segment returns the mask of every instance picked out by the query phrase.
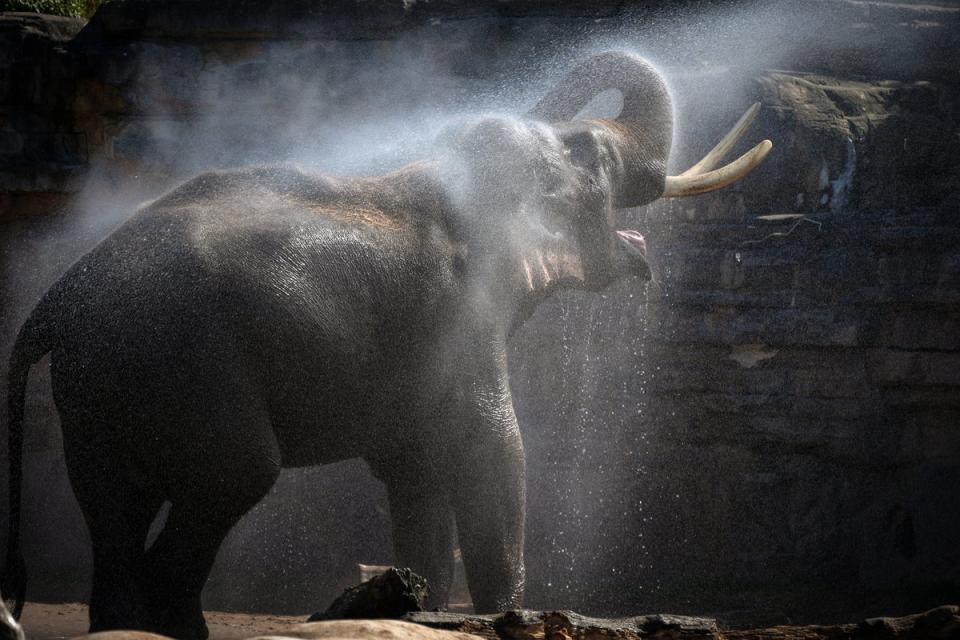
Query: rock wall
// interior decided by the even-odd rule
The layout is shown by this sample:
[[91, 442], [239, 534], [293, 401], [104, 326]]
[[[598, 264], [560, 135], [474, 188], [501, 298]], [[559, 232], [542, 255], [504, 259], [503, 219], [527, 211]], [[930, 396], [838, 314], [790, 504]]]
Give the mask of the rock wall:
[[[960, 518], [954, 504], [960, 484], [960, 222], [960, 75], [951, 56], [960, 42], [960, 8], [846, 1], [703, 5], [596, 3], [475, 2], [466, 8], [443, 3], [273, 1], [257, 7], [126, 0], [106, 3], [89, 24], [13, 13], [0, 16], [0, 213], [3, 353], [30, 305], [61, 270], [127, 214], [131, 207], [202, 167], [289, 160], [349, 173], [359, 155], [385, 168], [418, 156], [446, 113], [529, 105], [582, 50], [611, 44], [638, 47], [666, 71], [677, 103], [676, 173], [697, 159], [754, 99], [765, 105], [752, 135], [772, 138], [777, 146], [764, 167], [737, 188], [712, 196], [662, 203], [631, 213], [647, 238], [657, 282], [645, 287], [623, 282], [600, 296], [569, 294], [547, 302], [520, 332], [511, 352], [512, 381], [530, 466], [528, 604], [542, 608], [573, 608], [588, 613], [632, 613], [657, 608], [755, 623], [901, 613], [960, 599]], [[242, 522], [225, 546], [206, 594], [209, 607], [303, 612], [320, 608], [352, 579], [354, 564], [390, 562], [384, 493], [358, 462], [286, 473], [272, 495]], [[41, 365], [30, 387], [26, 544], [34, 599], [83, 599], [89, 569], [83, 528], [64, 476], [56, 420]], [[397, 130], [384, 136], [384, 113]]]

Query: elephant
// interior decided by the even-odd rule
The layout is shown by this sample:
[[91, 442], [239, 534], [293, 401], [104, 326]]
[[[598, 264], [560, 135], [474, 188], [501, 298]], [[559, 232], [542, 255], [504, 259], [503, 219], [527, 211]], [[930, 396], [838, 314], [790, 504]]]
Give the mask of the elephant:
[[[650, 279], [645, 241], [638, 231], [622, 227], [625, 210], [665, 198], [705, 193], [739, 181], [762, 161], [772, 146], [766, 139], [733, 163], [717, 167], [753, 117], [750, 112], [702, 161], [680, 176], [666, 175], [673, 123], [671, 100], [664, 78], [646, 60], [626, 51], [606, 51], [582, 59], [524, 116], [477, 116], [449, 126], [439, 136], [429, 158], [377, 177], [338, 178], [288, 166], [253, 167], [203, 172], [142, 207], [63, 275], [40, 300], [18, 332], [10, 363], [10, 530], [4, 585], [19, 612], [24, 600], [25, 571], [18, 545], [25, 384], [30, 367], [48, 352], [69, 478], [92, 540], [94, 571], [90, 602], [90, 630], [141, 629], [192, 640], [208, 637], [199, 597], [220, 544], [232, 526], [268, 492], [282, 469], [362, 457], [387, 489], [397, 565], [409, 567], [429, 580], [434, 606], [443, 606], [451, 579], [454, 531], [461, 548], [469, 589], [478, 613], [519, 608], [524, 588], [525, 461], [510, 390], [506, 356], [508, 340], [542, 300], [561, 289], [601, 290], [620, 278]], [[576, 119], [593, 96], [610, 89], [621, 91], [624, 105], [615, 119]], [[170, 504], [165, 526], [146, 550], [147, 532], [164, 502]]]

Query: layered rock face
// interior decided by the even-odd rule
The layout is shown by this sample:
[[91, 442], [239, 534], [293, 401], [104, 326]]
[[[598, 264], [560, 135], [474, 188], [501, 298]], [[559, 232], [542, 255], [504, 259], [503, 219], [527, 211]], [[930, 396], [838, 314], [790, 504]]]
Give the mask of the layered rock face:
[[[599, 296], [567, 295], [547, 302], [517, 336], [511, 356], [512, 385], [529, 457], [528, 604], [620, 615], [655, 609], [718, 616], [731, 622], [760, 623], [905, 613], [960, 599], [960, 515], [954, 505], [960, 484], [960, 121], [960, 76], [952, 56], [960, 44], [960, 8], [942, 6], [812, 0], [741, 7], [625, 7], [620, 3], [476, 2], [469, 7], [410, 2], [269, 2], [260, 7], [127, 0], [107, 3], [89, 24], [20, 14], [0, 15], [0, 233], [4, 250], [2, 340], [8, 346], [21, 319], [58, 272], [126, 215], [132, 206], [202, 168], [289, 161], [341, 173], [384, 170], [423, 155], [448, 115], [490, 108], [522, 113], [579, 53], [602, 45], [635, 47], [663, 68], [677, 101], [676, 174], [699, 158], [754, 99], [764, 104], [753, 135], [773, 139], [776, 148], [763, 167], [733, 190], [628, 212], [646, 237], [656, 281], [645, 288], [627, 281]], [[207, 592], [210, 607], [310, 611], [351, 583], [354, 563], [389, 564], [389, 534], [383, 492], [358, 463], [289, 473], [228, 540]], [[84, 598], [89, 567], [82, 523], [67, 486], [44, 367], [36, 367], [28, 416], [27, 558], [36, 599]]]
[[75, 88], [71, 58], [64, 49], [84, 24], [81, 20], [23, 13], [6, 13], [0, 20], [0, 102], [3, 112], [0, 128], [0, 218], [46, 213], [66, 200], [64, 195], [79, 190], [80, 184], [77, 178], [88, 161], [87, 145], [82, 132], [74, 126], [73, 115]]

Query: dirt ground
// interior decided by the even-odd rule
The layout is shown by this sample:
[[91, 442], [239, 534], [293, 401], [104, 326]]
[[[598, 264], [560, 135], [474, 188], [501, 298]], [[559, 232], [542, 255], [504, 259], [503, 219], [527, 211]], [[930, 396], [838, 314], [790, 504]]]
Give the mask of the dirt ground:
[[[60, 604], [42, 604], [29, 602], [25, 605], [21, 622], [25, 630], [28, 640], [49, 640], [75, 637], [87, 633], [87, 605], [74, 603]], [[308, 616], [281, 616], [265, 614], [245, 614], [239, 613], [205, 612], [206, 619], [210, 630], [210, 640], [239, 640], [259, 635], [275, 634], [292, 625], [304, 622]]]

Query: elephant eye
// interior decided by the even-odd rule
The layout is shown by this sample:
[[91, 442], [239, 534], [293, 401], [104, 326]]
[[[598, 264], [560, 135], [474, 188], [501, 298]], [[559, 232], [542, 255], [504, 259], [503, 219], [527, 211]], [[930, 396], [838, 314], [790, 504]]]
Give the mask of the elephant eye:
[[536, 218], [543, 227], [553, 234], [562, 233], [567, 230], [569, 223], [568, 219], [569, 213], [568, 209], [569, 205], [565, 198], [558, 194], [542, 194], [539, 205], [536, 209]]
[[596, 142], [590, 132], [578, 132], [565, 138], [564, 142], [565, 146], [565, 153], [573, 165], [590, 170], [596, 170], [599, 164], [599, 155]]

